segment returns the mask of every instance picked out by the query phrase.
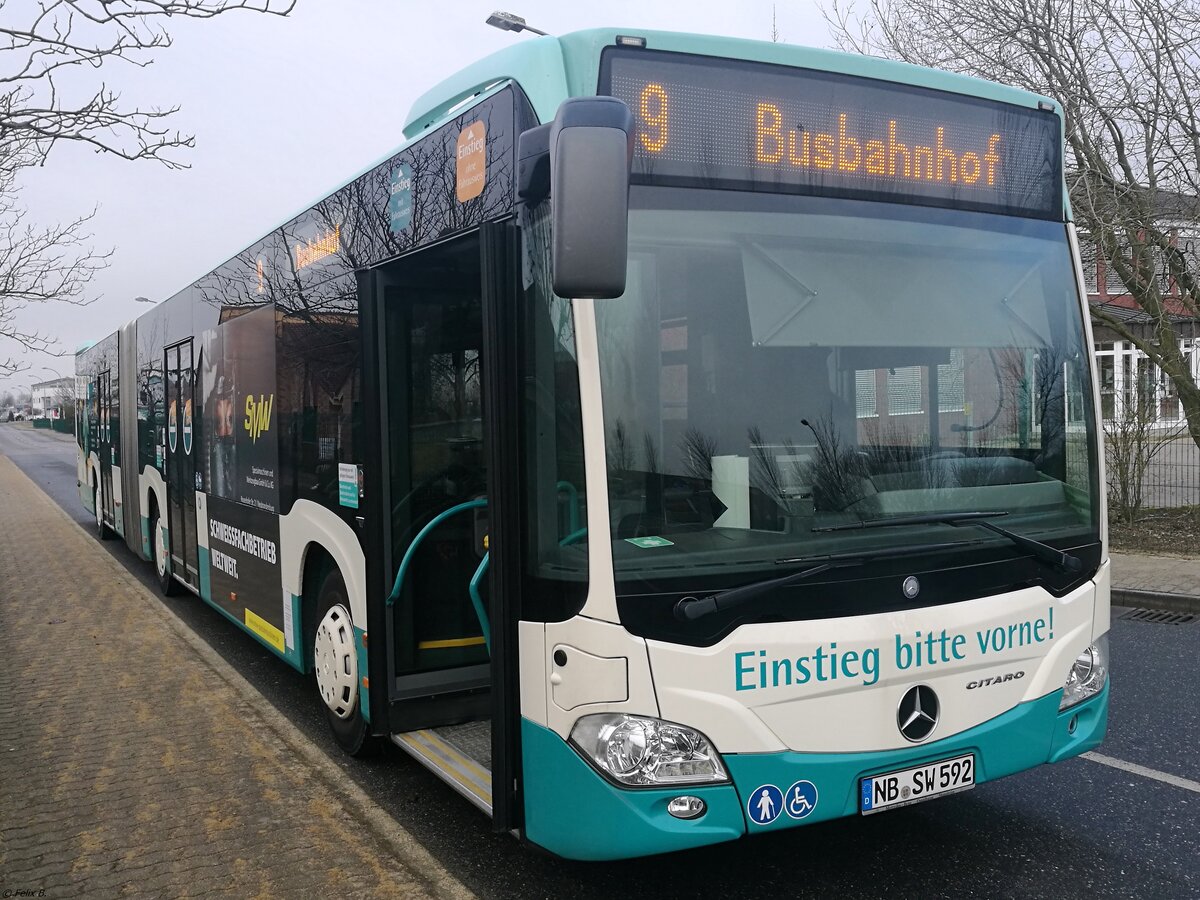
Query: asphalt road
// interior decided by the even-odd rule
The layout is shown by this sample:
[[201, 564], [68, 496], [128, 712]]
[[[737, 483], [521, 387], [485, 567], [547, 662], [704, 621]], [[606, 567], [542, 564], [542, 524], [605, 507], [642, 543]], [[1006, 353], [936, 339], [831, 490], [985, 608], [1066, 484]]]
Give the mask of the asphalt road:
[[[1099, 751], [1107, 757], [1177, 778], [1176, 784], [1085, 758], [1046, 766], [943, 799], [863, 819], [847, 819], [670, 856], [605, 864], [580, 864], [550, 858], [522, 847], [508, 835], [494, 835], [486, 818], [398, 749], [367, 763], [343, 757], [332, 744], [309, 683], [195, 598], [170, 598], [162, 600], [252, 683], [471, 889], [485, 897], [596, 897], [645, 896], [1054, 897], [1200, 897], [1200, 624], [1159, 625], [1117, 620], [1112, 630], [1113, 680], [1109, 737]], [[0, 424], [0, 454], [6, 454], [84, 527], [95, 530], [76, 493], [74, 441], [49, 433]], [[154, 590], [151, 569], [116, 540], [102, 545]]]

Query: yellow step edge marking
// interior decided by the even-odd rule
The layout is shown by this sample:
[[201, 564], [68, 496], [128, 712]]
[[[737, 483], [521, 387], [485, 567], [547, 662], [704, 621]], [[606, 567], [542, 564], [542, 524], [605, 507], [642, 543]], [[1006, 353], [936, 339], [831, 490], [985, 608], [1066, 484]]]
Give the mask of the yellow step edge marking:
[[254, 633], [281, 652], [285, 652], [285, 641], [283, 632], [250, 610], [244, 609], [244, 620], [247, 627]]
[[426, 730], [422, 735], [441, 752], [455, 761], [465, 770], [475, 775], [490, 786], [491, 780], [491, 773], [477, 762], [464, 754], [456, 747], [431, 730]]
[[424, 750], [426, 755], [433, 754], [440, 755], [459, 766], [463, 773], [470, 775], [477, 779], [490, 790], [491, 784], [491, 773], [476, 762], [459, 751], [455, 747], [439, 737], [431, 730], [423, 730], [403, 736], [410, 739], [409, 743]]
[[481, 645], [485, 644], [485, 638], [481, 635], [479, 636], [463, 638], [428, 641], [418, 642], [417, 649], [438, 649]]
[[[396, 736], [408, 747], [422, 757], [431, 761], [435, 766], [455, 775], [459, 784], [477, 798], [489, 806], [491, 805], [491, 774], [464, 757], [429, 731], [419, 731]], [[456, 771], [446, 766], [447, 762], [469, 764]]]

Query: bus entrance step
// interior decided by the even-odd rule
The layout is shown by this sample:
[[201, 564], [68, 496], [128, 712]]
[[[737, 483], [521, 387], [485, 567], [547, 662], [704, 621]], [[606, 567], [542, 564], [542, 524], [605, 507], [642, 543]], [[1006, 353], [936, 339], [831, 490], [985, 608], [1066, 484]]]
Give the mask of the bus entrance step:
[[392, 735], [392, 741], [437, 775], [459, 793], [490, 816], [492, 812], [491, 765], [491, 730], [489, 721], [477, 721], [458, 725], [444, 726]]

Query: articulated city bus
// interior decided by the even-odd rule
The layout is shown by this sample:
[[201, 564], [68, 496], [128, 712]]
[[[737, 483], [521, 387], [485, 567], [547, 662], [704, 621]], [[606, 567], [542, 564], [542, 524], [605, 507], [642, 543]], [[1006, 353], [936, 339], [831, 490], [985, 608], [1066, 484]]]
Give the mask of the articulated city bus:
[[527, 41], [466, 68], [416, 101], [398, 151], [77, 357], [87, 426], [80, 429], [79, 485], [102, 536], [113, 530], [156, 567], [163, 591], [194, 593], [312, 680], [338, 744], [354, 755], [393, 741], [522, 840], [569, 858], [614, 859], [688, 848], [939, 797], [1095, 747], [1106, 733], [1110, 585], [1094, 365], [1075, 233], [1064, 189], [1061, 112], [1053, 101], [996, 85], [894, 63], [791, 46], [676, 34], [595, 30]]

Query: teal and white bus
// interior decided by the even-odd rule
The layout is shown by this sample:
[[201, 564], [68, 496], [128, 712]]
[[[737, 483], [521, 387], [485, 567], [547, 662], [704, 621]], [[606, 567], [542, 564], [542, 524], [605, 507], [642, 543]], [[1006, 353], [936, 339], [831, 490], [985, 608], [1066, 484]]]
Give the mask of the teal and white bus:
[[1096, 747], [1106, 733], [1110, 587], [1095, 369], [1075, 231], [1064, 186], [1061, 112], [1053, 100], [963, 77], [834, 52], [702, 36], [603, 29], [529, 40], [469, 66], [416, 101], [400, 149], [77, 357], [85, 397], [78, 480], [102, 536], [115, 531], [156, 567], [163, 590], [193, 592], [312, 680], [337, 742], [353, 754], [393, 741], [520, 839], [570, 859], [616, 859], [688, 848], [937, 798]]

